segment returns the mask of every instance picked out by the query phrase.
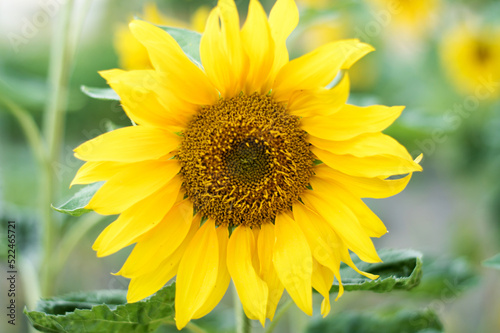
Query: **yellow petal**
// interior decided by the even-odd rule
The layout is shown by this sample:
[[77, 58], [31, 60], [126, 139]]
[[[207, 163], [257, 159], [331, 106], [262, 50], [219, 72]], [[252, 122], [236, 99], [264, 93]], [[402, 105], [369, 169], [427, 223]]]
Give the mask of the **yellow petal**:
[[[340, 270], [340, 266], [342, 255], [341, 251], [346, 248], [344, 244], [325, 219], [306, 206], [300, 203], [293, 204], [293, 212], [295, 219], [306, 237], [310, 246], [313, 257], [319, 264], [328, 268], [335, 276], [339, 282], [339, 292], [337, 299], [343, 294], [343, 287], [341, 281]], [[329, 299], [325, 299], [322, 305], [322, 315], [329, 307]]]
[[253, 265], [253, 256], [257, 256], [256, 246], [253, 232], [249, 227], [239, 226], [233, 231], [228, 243], [227, 264], [229, 272], [232, 278], [246, 315], [251, 319], [258, 319], [264, 327], [265, 322], [268, 296], [268, 289], [267, 285], [258, 275]]
[[257, 0], [251, 0], [249, 6], [248, 17], [241, 31], [241, 38], [244, 49], [249, 58], [249, 67], [248, 74], [246, 78], [246, 93], [250, 95], [255, 92], [264, 93], [262, 87], [269, 74], [273, 64], [274, 52], [274, 44], [265, 11]]
[[294, 91], [304, 89], [315, 89], [324, 87], [330, 83], [337, 76], [340, 69], [347, 68], [353, 63], [366, 54], [374, 50], [370, 45], [362, 43], [354, 39], [333, 42], [322, 46], [309, 53], [291, 61], [282, 67], [276, 77], [273, 87], [273, 95], [276, 100], [281, 101], [288, 101]]
[[339, 250], [341, 241], [340, 240], [331, 227], [322, 217], [301, 203], [299, 201], [293, 205], [293, 214], [298, 226], [300, 227], [309, 244], [313, 256], [318, 262], [334, 271], [340, 267], [340, 255]]
[[113, 176], [120, 170], [127, 166], [127, 163], [104, 161], [100, 161], [96, 162], [87, 162], [80, 167], [70, 185], [70, 187], [76, 184], [88, 184], [100, 181], [108, 180]]
[[[343, 246], [340, 251], [342, 261], [357, 272], [358, 273], [371, 279], [375, 279], [379, 277], [379, 275], [377, 275], [365, 272], [362, 271], [357, 268], [352, 260], [351, 256], [350, 256], [348, 248], [345, 246]], [[340, 297], [340, 291], [338, 297]], [[381, 259], [380, 262], [382, 262]]]
[[220, 10], [220, 20], [224, 45], [226, 50], [228, 59], [229, 59], [230, 69], [233, 74], [234, 85], [232, 95], [240, 92], [243, 88], [246, 77], [246, 74], [248, 70], [248, 60], [243, 50], [243, 46], [241, 40], [239, 19], [239, 15], [234, 0], [219, 0], [218, 7]]
[[170, 210], [174, 204], [182, 182], [177, 175], [171, 182], [149, 197], [135, 204], [126, 210], [112, 223], [106, 227], [93, 244], [92, 248], [96, 251], [98, 257], [108, 256], [137, 241], [139, 238], [157, 225], [162, 223], [161, 221]]
[[273, 65], [270, 76], [270, 81], [269, 88], [273, 81], [279, 71], [289, 60], [289, 56], [286, 44], [286, 41], [288, 37], [298, 24], [299, 20], [299, 12], [294, 0], [277, 0], [271, 11], [269, 17], [269, 24], [275, 47]]
[[402, 191], [406, 186], [411, 178], [411, 174], [399, 179], [385, 179], [376, 177], [372, 178], [351, 176], [333, 169], [324, 164], [322, 164], [315, 167], [314, 172], [320, 178], [327, 179], [341, 184], [356, 196], [360, 198], [384, 198], [392, 196]]
[[328, 116], [340, 110], [346, 104], [349, 94], [349, 79], [346, 73], [338, 85], [331, 89], [320, 88], [308, 90], [300, 90], [296, 91], [292, 94], [288, 103], [288, 108], [291, 114], [302, 117], [323, 116]]
[[291, 297], [300, 309], [309, 315], [312, 315], [312, 289], [311, 285], [312, 267], [312, 257], [310, 248], [304, 235], [300, 228], [295, 221], [286, 214], [281, 213], [276, 217], [275, 226], [275, 233], [276, 239], [273, 251], [273, 258], [274, 266], [282, 283]]
[[[188, 245], [199, 228], [200, 219], [199, 216], [192, 221], [189, 232], [178, 248], [169, 256], [156, 265], [159, 268], [143, 274], [132, 277], [128, 290], [127, 297], [127, 302], [132, 303], [149, 296], [158, 290], [177, 274], [179, 263], [186, 250]], [[114, 275], [123, 275], [120, 271]], [[140, 261], [136, 264], [140, 264], [141, 260]]]
[[356, 215], [358, 221], [369, 237], [379, 237], [388, 232], [385, 226], [378, 216], [371, 211], [362, 200], [351, 193], [344, 187], [333, 181], [321, 178], [321, 177], [316, 176], [310, 179], [310, 183], [315, 193], [319, 196], [335, 196]]
[[359, 255], [361, 259], [367, 262], [381, 262], [377, 254], [374, 246], [370, 238], [359, 222], [356, 216], [348, 207], [344, 205], [336, 195], [331, 197], [326, 197], [313, 190], [304, 192], [300, 197], [306, 205], [315, 211], [326, 220], [336, 233], [346, 244], [350, 249]]
[[[128, 117], [137, 124], [154, 127], [159, 127], [176, 131], [179, 127], [183, 128], [185, 125], [184, 113], [194, 113], [198, 106], [188, 103], [177, 98], [172, 98], [172, 93], [165, 94], [164, 89], [160, 89], [165, 85], [161, 82], [161, 78], [156, 71], [150, 70], [136, 70], [128, 72], [116, 69], [98, 72], [120, 97], [124, 109]], [[159, 103], [161, 99], [163, 103]]]
[[278, 304], [281, 298], [284, 288], [284, 287], [279, 278], [273, 264], [273, 252], [275, 240], [274, 225], [271, 223], [264, 223], [261, 227], [257, 241], [257, 247], [259, 258], [259, 275], [267, 284], [269, 292], [267, 304], [266, 317], [272, 321]]
[[[166, 73], [170, 79], [168, 83], [170, 88], [182, 99], [194, 104], [207, 105], [213, 104], [217, 101], [218, 97], [217, 93], [202, 70], [195, 65], [184, 53], [175, 40], [165, 31], [153, 25], [143, 21], [135, 20], [129, 24], [131, 30], [134, 35], [147, 49], [152, 63], [156, 70]], [[196, 94], [192, 93], [196, 90]]]
[[195, 313], [207, 300], [214, 288], [217, 280], [219, 261], [219, 244], [214, 221], [209, 219], [200, 228], [189, 244], [179, 265], [176, 281], [175, 310], [175, 314], [176, 325], [179, 330], [183, 328], [193, 317]]
[[75, 150], [75, 157], [87, 161], [102, 161], [133, 162], [157, 159], [169, 153], [173, 150], [177, 148], [180, 142], [180, 137], [174, 134], [158, 128], [154, 128], [143, 126], [131, 126], [114, 130], [103, 134], [78, 146]]
[[301, 119], [301, 125], [304, 130], [310, 134], [319, 138], [323, 139], [336, 141], [347, 140], [364, 133], [372, 133], [379, 132], [385, 129], [395, 121], [400, 115], [404, 107], [390, 107], [378, 105], [374, 105], [366, 107], [362, 107], [350, 105], [345, 105], [342, 109], [330, 116], [323, 116], [305, 117]]
[[[160, 252], [156, 255], [165, 257], [174, 251], [187, 234], [193, 213], [192, 203], [187, 200], [175, 203], [176, 193], [171, 193], [175, 190], [179, 191], [181, 181], [175, 178], [174, 184], [170, 184], [155, 195], [140, 202], [127, 210], [114, 222], [108, 226], [109, 230], [99, 241], [99, 248], [94, 244], [93, 249], [97, 251], [97, 257], [107, 256], [137, 241], [140, 242], [134, 249], [129, 257], [130, 261], [143, 261], [142, 271], [156, 268], [149, 261], [155, 251]], [[126, 267], [122, 270], [123, 274], [129, 277], [137, 275]], [[165, 245], [166, 239], [173, 238]]]
[[86, 207], [104, 215], [118, 214], [124, 211], [135, 203], [147, 197], [166, 184], [180, 171], [180, 163], [176, 160], [170, 160], [166, 161], [145, 161], [132, 164], [120, 171], [106, 182], [94, 195]]
[[219, 8], [217, 7], [210, 12], [205, 30], [200, 41], [200, 57], [206, 74], [212, 83], [217, 89], [221, 93], [222, 97], [233, 97], [227, 92], [231, 85], [231, 72], [228, 70], [230, 67], [229, 61], [225, 53], [224, 47], [222, 43], [222, 34], [219, 23]]
[[326, 267], [320, 264], [315, 260], [314, 261], [313, 267], [312, 284], [313, 288], [319, 292], [324, 298], [321, 305], [321, 314], [325, 317], [328, 315], [331, 309], [330, 300], [330, 290], [334, 280], [334, 276], [333, 272]]
[[341, 155], [333, 154], [327, 151], [317, 148], [313, 146], [311, 150], [317, 157], [320, 160], [330, 167], [347, 174], [358, 177], [366, 177], [370, 178], [375, 177], [388, 177], [394, 175], [401, 175], [422, 170], [421, 166], [410, 159], [402, 158], [398, 156], [384, 154], [372, 156], [358, 157], [351, 155]]
[[328, 151], [332, 153], [341, 155], [348, 154], [360, 157], [378, 155], [395, 155], [413, 162], [413, 160], [406, 148], [393, 138], [380, 132], [368, 133], [360, 135], [348, 140], [342, 141], [334, 141], [321, 139], [311, 135], [308, 137], [308, 141], [315, 146], [321, 149]]
[[228, 229], [227, 227], [219, 226], [216, 230], [217, 235], [218, 239], [219, 249], [219, 262], [217, 278], [214, 288], [204, 304], [197, 310], [193, 316], [193, 319], [201, 318], [213, 310], [220, 301], [226, 292], [230, 282], [231, 278], [229, 272], [227, 268], [227, 247], [229, 236]]

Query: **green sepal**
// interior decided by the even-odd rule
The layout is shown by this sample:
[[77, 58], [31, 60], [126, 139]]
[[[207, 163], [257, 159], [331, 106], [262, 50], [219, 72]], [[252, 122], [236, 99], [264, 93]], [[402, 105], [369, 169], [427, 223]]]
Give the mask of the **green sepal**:
[[[343, 263], [341, 264], [340, 273], [342, 279], [342, 283], [346, 291], [365, 290], [369, 290], [382, 293], [392, 291], [393, 289], [406, 290], [412, 289], [419, 284], [422, 276], [422, 253], [412, 250], [404, 250], [385, 249], [378, 251], [378, 253], [383, 262], [381, 263], [367, 263], [362, 261], [354, 254], [352, 259], [355, 265], [362, 271], [374, 274], [379, 275], [379, 278], [372, 280], [359, 274]], [[337, 292], [339, 288], [337, 279], [331, 288], [331, 292]]]
[[126, 304], [126, 290], [112, 290], [72, 293], [64, 296], [41, 300], [38, 304], [36, 311], [30, 311], [25, 308], [24, 312], [34, 327], [43, 332], [117, 332], [126, 333], [131, 332], [138, 333], [155, 331], [161, 324], [174, 324], [174, 311], [175, 283], [165, 287], [152, 296], [142, 301]]
[[81, 91], [88, 96], [95, 99], [106, 100], [118, 101], [121, 99], [118, 95], [113, 89], [109, 88], [102, 88], [90, 87], [83, 85], [81, 87]]
[[171, 35], [179, 45], [183, 51], [193, 63], [195, 63], [198, 67], [202, 68], [200, 54], [200, 48], [201, 34], [197, 32], [182, 28], [158, 25], [158, 27], [162, 29]]
[[93, 184], [85, 186], [77, 192], [67, 201], [63, 204], [57, 207], [53, 205], [51, 207], [55, 210], [62, 213], [68, 214], [72, 216], [80, 216], [93, 210], [85, 208], [91, 199], [98, 189], [102, 186], [103, 182], [98, 182]]

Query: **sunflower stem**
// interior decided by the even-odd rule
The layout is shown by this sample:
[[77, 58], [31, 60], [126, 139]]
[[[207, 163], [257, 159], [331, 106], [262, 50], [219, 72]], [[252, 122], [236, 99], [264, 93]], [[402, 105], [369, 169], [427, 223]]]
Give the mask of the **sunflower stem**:
[[71, 16], [73, 5], [73, 0], [68, 0], [65, 4], [61, 4], [60, 22], [54, 28], [54, 37], [50, 56], [49, 71], [49, 78], [50, 92], [44, 115], [43, 133], [47, 149], [45, 162], [41, 170], [42, 174], [40, 187], [41, 195], [41, 204], [43, 224], [43, 257], [41, 269], [41, 288], [42, 296], [49, 296], [53, 293], [55, 272], [54, 267], [54, 249], [58, 238], [59, 230], [51, 206], [55, 198], [55, 177], [52, 167], [59, 159], [61, 152], [64, 128], [65, 112], [68, 95], [68, 88], [73, 51], [69, 47]]
[[237, 333], [250, 333], [251, 331], [251, 325], [250, 320], [246, 315], [244, 311], [236, 289], [234, 285], [233, 283], [233, 288], [234, 308], [236, 320]]
[[207, 331], [192, 322], [190, 322], [186, 325], [186, 329], [194, 333], [207, 333]]
[[288, 299], [285, 304], [281, 307], [271, 323], [266, 330], [265, 333], [272, 333], [280, 321], [283, 317], [288, 311], [293, 303], [292, 299]]

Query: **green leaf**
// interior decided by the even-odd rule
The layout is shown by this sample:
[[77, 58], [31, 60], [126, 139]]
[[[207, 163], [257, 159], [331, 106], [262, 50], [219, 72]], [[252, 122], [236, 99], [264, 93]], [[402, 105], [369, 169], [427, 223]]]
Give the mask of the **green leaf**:
[[[381, 263], [366, 263], [360, 260], [357, 256], [353, 255], [353, 262], [360, 270], [374, 274], [379, 275], [379, 278], [372, 280], [357, 273], [346, 265], [342, 264], [340, 270], [343, 285], [346, 291], [365, 290], [370, 290], [376, 292], [388, 292], [394, 289], [407, 290], [411, 289], [419, 284], [422, 276], [422, 253], [412, 250], [400, 250], [387, 249], [378, 251], [380, 258], [384, 261]], [[339, 290], [338, 281], [335, 281], [330, 292], [335, 292]]]
[[157, 26], [169, 33], [177, 42], [186, 55], [197, 65], [202, 68], [199, 50], [199, 47], [201, 38], [201, 34], [197, 32], [186, 29], [174, 27], [164, 26]]
[[123, 333], [132, 332], [137, 333], [154, 331], [163, 323], [174, 324], [174, 310], [175, 284], [171, 284], [147, 299], [139, 302], [124, 304], [126, 291], [109, 290], [86, 293], [76, 293], [40, 301], [36, 311], [29, 311], [25, 308], [24, 312], [34, 327], [43, 332], [118, 332]]
[[500, 270], [500, 253], [486, 260], [484, 260], [482, 264], [487, 267], [498, 269]]
[[56, 207], [52, 205], [52, 208], [56, 211], [74, 216], [81, 216], [82, 214], [90, 212], [92, 210], [84, 208], [89, 202], [92, 197], [98, 189], [102, 186], [103, 182], [96, 182], [98, 183], [91, 184], [84, 187], [73, 195], [70, 199], [60, 206]]
[[373, 312], [344, 312], [313, 323], [307, 330], [307, 333], [333, 332], [338, 333], [403, 333], [438, 333], [443, 332], [443, 327], [436, 313], [429, 309], [422, 310], [399, 309], [385, 309], [381, 311]]
[[102, 88], [90, 87], [83, 85], [81, 87], [81, 91], [88, 96], [96, 99], [105, 100], [109, 100], [118, 101], [121, 99], [120, 98], [114, 90], [110, 88]]
[[417, 295], [442, 297], [445, 293], [448, 295], [458, 297], [459, 294], [476, 283], [478, 279], [477, 274], [467, 260], [460, 258], [451, 259], [445, 258], [436, 258], [431, 256], [427, 256], [423, 264], [423, 276], [420, 285], [412, 291]]

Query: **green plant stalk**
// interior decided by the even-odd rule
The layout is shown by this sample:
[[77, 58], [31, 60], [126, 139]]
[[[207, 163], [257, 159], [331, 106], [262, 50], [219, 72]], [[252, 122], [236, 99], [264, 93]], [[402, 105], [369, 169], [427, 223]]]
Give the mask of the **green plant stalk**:
[[54, 260], [52, 268], [54, 272], [60, 272], [72, 252], [79, 243], [88, 232], [96, 225], [103, 220], [104, 216], [94, 213], [89, 213], [82, 218], [78, 220], [74, 226], [65, 234], [60, 243], [57, 251], [57, 255]]
[[49, 68], [49, 77], [50, 93], [44, 116], [43, 133], [47, 149], [47, 157], [41, 171], [41, 208], [44, 231], [43, 240], [43, 257], [41, 269], [41, 292], [44, 297], [50, 296], [53, 292], [54, 286], [54, 274], [53, 266], [55, 244], [58, 239], [58, 227], [51, 206], [55, 198], [55, 181], [52, 167], [59, 159], [61, 152], [64, 128], [65, 115], [68, 93], [68, 86], [71, 69], [72, 52], [69, 47], [69, 42], [71, 19], [70, 21], [73, 5], [73, 0], [68, 0], [65, 4], [61, 4], [60, 22], [56, 27], [51, 52]]
[[40, 132], [35, 122], [29, 112], [24, 109], [13, 101], [4, 95], [0, 95], [0, 101], [7, 109], [16, 119], [20, 125], [23, 132], [26, 138], [34, 156], [39, 165], [43, 165], [45, 163], [45, 159], [44, 148]]
[[234, 307], [236, 322], [237, 333], [250, 333], [251, 331], [250, 319], [247, 317], [244, 311], [240, 300], [235, 286], [233, 285], [233, 291]]
[[280, 321], [283, 317], [288, 311], [293, 303], [292, 298], [288, 299], [284, 305], [282, 305], [278, 312], [271, 323], [265, 331], [265, 333], [272, 333]]

